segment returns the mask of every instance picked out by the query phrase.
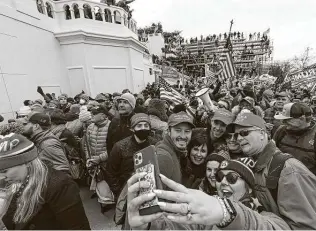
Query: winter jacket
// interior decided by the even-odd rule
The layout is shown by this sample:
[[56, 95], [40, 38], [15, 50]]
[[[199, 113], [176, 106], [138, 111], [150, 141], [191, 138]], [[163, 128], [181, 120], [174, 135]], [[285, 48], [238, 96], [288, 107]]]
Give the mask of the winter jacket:
[[152, 131], [156, 134], [161, 136], [161, 138], [166, 134], [168, 130], [168, 126], [167, 122], [162, 121], [160, 118], [154, 115], [149, 115], [150, 122], [151, 128]]
[[[316, 221], [315, 217], [316, 213], [316, 176], [312, 173], [299, 161], [294, 158], [287, 159], [283, 169], [281, 172], [278, 184], [278, 191], [277, 204], [274, 200], [269, 190], [266, 186], [266, 176], [271, 163], [272, 157], [279, 151], [275, 145], [274, 141], [270, 141], [263, 151], [259, 155], [254, 170], [256, 184], [255, 191], [256, 196], [265, 211], [273, 213], [284, 219], [291, 229], [316, 229]], [[257, 213], [250, 211], [234, 201], [234, 206], [238, 214], [235, 220], [226, 228], [230, 230], [235, 229], [254, 229], [258, 228], [263, 229], [271, 229], [272, 224], [275, 229], [289, 229], [283, 226], [283, 222], [281, 219], [274, 216], [267, 216], [260, 218]], [[250, 222], [255, 220], [257, 222]]]
[[163, 139], [163, 140], [157, 143], [156, 146], [157, 157], [159, 165], [160, 172], [167, 177], [178, 183], [182, 183], [182, 170], [185, 168], [181, 167], [186, 164], [187, 150], [183, 151], [178, 149], [173, 143], [169, 135], [167, 133]]
[[125, 116], [121, 116], [118, 118], [113, 118], [109, 126], [107, 139], [106, 140], [107, 148], [107, 152], [110, 153], [115, 143], [133, 134], [131, 130], [130, 129], [130, 120], [134, 113], [129, 114], [131, 115]]
[[30, 221], [25, 224], [13, 224], [13, 217], [17, 207], [17, 195], [14, 196], [7, 212], [3, 219], [4, 223], [9, 230], [16, 229], [50, 230], [90, 230], [90, 226], [81, 200], [77, 184], [67, 175], [65, 173], [48, 168], [47, 183], [46, 189], [42, 192], [42, 196], [44, 203], [38, 206], [34, 213]]
[[32, 136], [31, 139], [35, 144], [38, 150], [38, 155], [41, 160], [49, 162], [52, 167], [57, 170], [68, 172], [69, 170], [69, 163], [65, 154], [63, 146], [59, 139], [49, 130], [45, 131], [43, 131], [39, 133]]
[[134, 153], [151, 145], [155, 145], [159, 140], [153, 137], [149, 137], [144, 143], [138, 143], [133, 135], [132, 135], [116, 143], [113, 148], [111, 152], [107, 163], [106, 170], [107, 181], [112, 191], [117, 197], [128, 180], [131, 176], [134, 171], [134, 166], [133, 157]]
[[293, 156], [297, 159], [301, 161], [306, 167], [316, 175], [316, 157], [314, 145], [315, 139], [316, 127], [316, 123], [315, 125], [314, 121], [310, 127], [302, 131], [297, 132], [293, 132], [287, 131], [286, 127], [282, 126], [278, 129], [274, 135], [274, 139], [278, 147], [282, 152], [291, 154]]
[[[91, 155], [92, 156], [100, 156], [103, 161], [106, 161], [108, 157], [107, 149], [107, 145], [106, 141], [108, 134], [110, 121], [107, 120], [100, 124], [101, 125], [97, 125], [94, 123], [90, 124], [87, 129], [86, 133], [88, 144], [86, 142], [84, 147], [87, 159], [89, 159]], [[89, 147], [86, 146], [89, 145]]]

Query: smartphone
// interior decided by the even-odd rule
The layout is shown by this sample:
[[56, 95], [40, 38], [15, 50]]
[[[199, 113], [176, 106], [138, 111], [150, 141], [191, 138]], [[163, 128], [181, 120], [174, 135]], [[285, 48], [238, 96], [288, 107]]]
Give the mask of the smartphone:
[[[150, 187], [146, 189], [140, 189], [139, 195], [151, 193], [154, 189], [162, 189], [162, 183], [159, 176], [160, 172], [157, 158], [155, 146], [151, 145], [151, 146], [145, 148], [139, 151], [134, 154], [134, 167], [136, 173], [144, 172], [147, 174], [142, 178], [138, 180], [145, 180], [150, 183]], [[154, 199], [145, 203], [141, 206], [139, 211], [140, 215], [149, 215], [161, 212], [161, 210], [157, 203], [159, 198], [155, 197]]]

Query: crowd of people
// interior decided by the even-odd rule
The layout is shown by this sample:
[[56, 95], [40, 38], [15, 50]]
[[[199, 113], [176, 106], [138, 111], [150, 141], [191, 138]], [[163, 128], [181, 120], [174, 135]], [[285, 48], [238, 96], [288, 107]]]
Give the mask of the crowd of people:
[[[207, 87], [201, 82], [191, 81], [182, 86], [178, 83], [172, 87], [184, 95], [183, 103], [175, 105], [174, 101], [161, 99], [159, 85], [150, 83], [142, 92], [133, 94], [127, 89], [113, 93], [100, 93], [94, 99], [83, 92], [72, 98], [65, 94], [57, 96], [37, 90], [44, 99], [26, 100], [14, 118], [0, 124], [0, 186], [4, 194], [0, 215], [4, 227], [10, 229], [91, 229], [80, 196], [80, 187], [90, 187], [92, 198], [96, 197], [101, 206], [101, 213], [115, 208], [114, 221], [124, 229], [153, 230], [198, 229], [255, 229], [283, 230], [294, 229], [316, 229], [316, 142], [316, 126], [315, 122], [316, 106], [316, 96], [305, 89], [290, 89], [282, 92], [274, 91], [263, 86], [254, 86], [249, 82], [236, 83], [229, 87], [219, 82]], [[135, 173], [133, 154], [151, 145], [155, 147], [163, 187], [152, 191], [147, 195], [138, 192], [151, 186], [143, 178], [146, 173]], [[149, 215], [140, 215], [140, 205], [157, 197], [160, 212]], [[204, 87], [210, 88], [203, 100], [195, 94]], [[210, 109], [208, 100], [213, 101]]]

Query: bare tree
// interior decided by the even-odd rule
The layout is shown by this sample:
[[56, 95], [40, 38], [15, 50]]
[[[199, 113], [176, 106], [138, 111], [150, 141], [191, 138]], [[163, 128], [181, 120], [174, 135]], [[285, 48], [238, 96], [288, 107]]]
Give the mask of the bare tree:
[[313, 52], [313, 48], [309, 47], [306, 47], [304, 51], [301, 55], [297, 56], [295, 56], [291, 62], [293, 66], [296, 70], [301, 70], [307, 67], [315, 62], [316, 58], [315, 52]]

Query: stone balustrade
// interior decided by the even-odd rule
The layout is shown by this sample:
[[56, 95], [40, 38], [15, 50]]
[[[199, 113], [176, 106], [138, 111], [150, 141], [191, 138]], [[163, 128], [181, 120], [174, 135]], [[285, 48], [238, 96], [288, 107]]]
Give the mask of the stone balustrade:
[[102, 21], [105, 23], [111, 23], [116, 24], [127, 27], [136, 34], [137, 32], [137, 24], [135, 20], [131, 18], [129, 20], [129, 13], [122, 8], [116, 6], [110, 5], [105, 4], [87, 0], [63, 0], [59, 1], [45, 0], [34, 0], [35, 2], [34, 7], [37, 7], [39, 13], [46, 15], [52, 19], [69, 20], [75, 20], [81, 18], [89, 20], [93, 20]]

